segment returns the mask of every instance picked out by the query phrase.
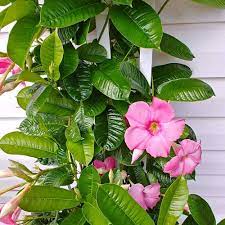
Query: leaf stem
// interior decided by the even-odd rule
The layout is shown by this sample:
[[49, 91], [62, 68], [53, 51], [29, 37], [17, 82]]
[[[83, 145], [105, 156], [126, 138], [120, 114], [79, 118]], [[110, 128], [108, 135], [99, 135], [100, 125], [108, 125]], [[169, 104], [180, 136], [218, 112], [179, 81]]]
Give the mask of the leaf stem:
[[101, 39], [103, 35], [109, 21], [109, 13], [108, 13], [105, 21], [102, 29], [101, 32], [97, 41], [100, 42]]
[[124, 62], [131, 52], [134, 46], [133, 44], [127, 53], [122, 61], [123, 62]]
[[166, 0], [162, 6], [161, 7], [159, 11], [158, 10], [158, 15], [161, 13], [169, 2], [171, 0]]

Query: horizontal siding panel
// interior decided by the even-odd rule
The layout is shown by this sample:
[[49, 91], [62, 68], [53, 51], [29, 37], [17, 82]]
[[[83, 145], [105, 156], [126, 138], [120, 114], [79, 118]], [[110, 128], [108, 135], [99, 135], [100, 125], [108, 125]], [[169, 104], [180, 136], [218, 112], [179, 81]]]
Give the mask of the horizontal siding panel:
[[224, 65], [225, 51], [225, 41], [224, 43], [225, 35], [225, 24], [187, 24], [185, 25], [169, 25], [164, 27], [165, 31], [170, 34], [175, 36], [189, 46], [196, 58], [193, 61], [189, 62], [177, 59], [173, 57], [166, 54], [154, 51], [153, 65], [159, 65], [174, 62], [183, 63], [191, 67], [194, 77], [225, 77], [225, 69]]
[[208, 79], [202, 79], [212, 87], [214, 91], [216, 96], [204, 101], [194, 102], [189, 103], [185, 102], [184, 103], [180, 102], [174, 102], [173, 104], [176, 110], [176, 112], [177, 116], [186, 118], [189, 117], [224, 117], [225, 115], [225, 78], [221, 78], [215, 79], [212, 78]]
[[225, 118], [190, 118], [186, 120], [186, 123], [191, 126], [194, 130], [199, 140], [201, 140], [202, 144], [204, 150], [214, 150], [225, 151]]
[[190, 193], [194, 193], [205, 197], [225, 197], [225, 193], [224, 192], [225, 188], [225, 184], [224, 179], [225, 181], [225, 176], [221, 176], [215, 175], [217, 176], [203, 175], [197, 175], [196, 177], [196, 181], [190, 181], [189, 184]]
[[[185, 23], [197, 23], [216, 22], [224, 22], [225, 20], [225, 11], [220, 9], [213, 8], [205, 5], [199, 4], [196, 3], [190, 0], [173, 0], [172, 2], [171, 0], [161, 14], [161, 17], [164, 24]], [[165, 1], [166, 0], [157, 0], [156, 3], [156, 9], [158, 10]]]
[[11, 132], [16, 131], [20, 124], [23, 119], [21, 118], [0, 118], [1, 129], [0, 130], [0, 137], [1, 137], [7, 133]]

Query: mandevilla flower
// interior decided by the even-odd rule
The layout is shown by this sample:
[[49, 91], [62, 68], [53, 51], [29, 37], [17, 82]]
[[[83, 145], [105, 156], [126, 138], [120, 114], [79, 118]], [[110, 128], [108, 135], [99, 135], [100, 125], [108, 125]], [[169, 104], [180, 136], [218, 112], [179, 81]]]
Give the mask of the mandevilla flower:
[[176, 156], [171, 159], [164, 167], [164, 171], [165, 173], [169, 173], [171, 177], [176, 177], [182, 175], [192, 174], [195, 169], [200, 162], [201, 160], [201, 156], [202, 152], [200, 143], [188, 139], [181, 141], [180, 145], [177, 145], [174, 149]]
[[158, 98], [154, 97], [152, 103], [150, 104], [141, 101], [131, 104], [126, 115], [126, 117], [130, 125], [125, 134], [125, 141], [129, 149], [133, 152], [133, 156], [132, 163], [138, 159], [142, 154], [145, 150], [153, 157], [168, 157], [172, 143], [178, 139], [182, 134], [186, 122], [182, 119], [174, 119], [175, 115], [174, 111], [172, 107], [169, 103]]
[[[12, 66], [13, 62], [10, 58], [6, 57], [4, 58], [0, 58], [0, 74], [1, 74], [5, 73], [10, 66], [11, 64]], [[15, 66], [12, 70], [12, 74], [14, 75], [19, 73], [21, 72], [21, 68], [20, 70], [19, 66], [15, 65]]]
[[[18, 206], [14, 212], [9, 214], [5, 216], [0, 219], [0, 224], [3, 225], [16, 225], [16, 221], [18, 218], [20, 214], [21, 210]], [[0, 208], [0, 213], [2, 210], [2, 208]]]
[[94, 163], [94, 166], [97, 170], [99, 173], [99, 174], [103, 175], [104, 174], [112, 169], [116, 168], [116, 161], [113, 157], [109, 156], [111, 157], [107, 157], [104, 161], [105, 162], [98, 160], [94, 160], [93, 165]]
[[130, 188], [128, 192], [139, 205], [146, 210], [150, 208], [151, 209], [153, 209], [160, 200], [160, 184], [158, 183], [153, 184], [145, 187], [141, 184], [137, 183], [139, 184], [133, 184]]

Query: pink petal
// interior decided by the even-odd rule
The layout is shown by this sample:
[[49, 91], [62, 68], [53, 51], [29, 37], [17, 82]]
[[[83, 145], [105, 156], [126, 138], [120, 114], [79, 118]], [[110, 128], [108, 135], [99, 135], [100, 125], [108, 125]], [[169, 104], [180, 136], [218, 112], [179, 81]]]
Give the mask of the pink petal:
[[164, 173], [169, 173], [171, 177], [176, 177], [182, 175], [183, 171], [183, 163], [177, 155], [176, 157], [172, 158], [169, 162], [165, 164], [164, 169]]
[[135, 184], [131, 186], [128, 192], [129, 192], [129, 193], [132, 197], [140, 206], [146, 210], [147, 210], [147, 208], [146, 204], [144, 200], [144, 195], [143, 190], [144, 192], [144, 186], [141, 184]]
[[93, 164], [96, 169], [105, 169], [105, 163], [99, 160], [94, 160]]
[[193, 153], [201, 148], [201, 147], [200, 143], [194, 141], [189, 139], [186, 139], [182, 141], [181, 144], [181, 145], [184, 150], [185, 154], [189, 154]]
[[132, 164], [141, 157], [141, 156], [144, 152], [144, 150], [136, 149], [134, 149], [133, 152], [132, 156], [132, 160], [131, 164]]
[[162, 132], [165, 137], [169, 140], [172, 141], [172, 142], [177, 140], [178, 139], [179, 139], [183, 132], [185, 125], [185, 121], [183, 120], [173, 120], [167, 123], [162, 123], [160, 124], [162, 128]]
[[197, 166], [198, 164], [194, 162], [191, 158], [186, 157], [183, 161], [184, 165], [183, 166], [183, 170], [182, 175], [192, 174]]
[[160, 134], [159, 135], [153, 136], [149, 139], [147, 149], [146, 149], [149, 154], [153, 157], [155, 158], [158, 157], [168, 157], [168, 156], [170, 152], [170, 148], [172, 144], [172, 143], [167, 140]]
[[6, 73], [5, 72], [11, 64], [13, 62], [8, 58], [0, 58], [0, 74]]
[[147, 206], [147, 207], [153, 209], [157, 204], [160, 200], [160, 197], [151, 198], [147, 197], [145, 198], [145, 202]]
[[104, 160], [105, 168], [107, 171], [108, 171], [112, 169], [116, 168], [116, 160], [112, 157], [108, 157]]
[[170, 104], [166, 101], [160, 99], [156, 97], [154, 97], [152, 103], [150, 107], [151, 109], [151, 121], [166, 122], [168, 122], [173, 119], [175, 115], [174, 110], [171, 104]]
[[130, 105], [128, 111], [125, 116], [127, 119], [131, 127], [132, 126], [138, 126], [145, 127], [147, 128], [150, 122], [150, 106], [145, 102], [139, 101], [141, 102], [136, 102]]
[[127, 129], [125, 133], [125, 142], [128, 147], [130, 150], [137, 149], [143, 150], [146, 149], [146, 144], [148, 140], [151, 136], [150, 132], [147, 129], [139, 127], [131, 127]]
[[15, 65], [15, 66], [12, 71], [12, 73], [13, 75], [18, 74], [22, 71], [19, 66]]

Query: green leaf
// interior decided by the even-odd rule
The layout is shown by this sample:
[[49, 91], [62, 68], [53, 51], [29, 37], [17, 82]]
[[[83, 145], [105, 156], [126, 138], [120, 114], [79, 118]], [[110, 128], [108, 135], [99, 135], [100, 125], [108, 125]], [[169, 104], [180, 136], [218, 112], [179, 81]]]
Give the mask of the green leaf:
[[182, 78], [190, 78], [192, 74], [192, 72], [190, 68], [188, 66], [176, 63], [172, 63], [170, 64], [162, 65], [154, 67], [153, 68], [152, 70], [154, 83], [154, 87], [156, 88], [160, 85], [166, 82], [177, 79]]
[[38, 112], [39, 112], [46, 102], [48, 97], [50, 96], [53, 91], [53, 88], [50, 86], [41, 86], [35, 93], [31, 98], [30, 102], [29, 103], [26, 108], [26, 112], [28, 116], [36, 116]]
[[63, 46], [64, 50], [63, 60], [62, 61], [60, 65], [60, 71], [62, 80], [63, 79], [75, 72], [76, 68], [77, 69], [79, 62], [78, 53], [76, 49], [75, 49], [71, 43], [68, 44]]
[[[17, 22], [16, 24], [13, 28], [10, 33], [7, 47], [7, 51], [9, 56], [12, 60], [13, 61], [22, 68], [24, 68], [25, 62], [26, 59], [29, 53], [29, 51], [33, 42], [41, 28], [37, 26], [37, 25], [39, 21], [39, 17], [35, 16], [28, 16], [30, 17], [25, 17]], [[26, 10], [22, 9], [20, 10], [24, 11]]]
[[70, 191], [63, 189], [55, 187], [47, 186], [32, 186], [31, 190], [27, 193], [25, 195], [20, 203], [20, 207], [24, 210], [30, 212], [45, 212], [56, 211], [73, 208], [77, 206], [79, 203], [75, 194], [74, 191]]
[[192, 216], [197, 223], [199, 225], [215, 225], [216, 223], [215, 217], [212, 211], [212, 210], [206, 201], [199, 196], [197, 195], [192, 194], [189, 196], [188, 203]]
[[157, 91], [161, 99], [169, 100], [174, 101], [191, 101], [189, 102], [195, 101], [199, 101], [208, 99], [214, 96], [215, 95], [213, 89], [206, 83], [200, 80], [196, 79], [182, 78], [184, 79], [180, 79], [174, 80], [164, 83], [158, 87]]
[[78, 24], [74, 24], [74, 25], [62, 28], [59, 28], [58, 30], [58, 34], [63, 44], [67, 44], [72, 42], [69, 41], [74, 38], [79, 27]]
[[60, 167], [52, 169], [48, 172], [41, 176], [39, 180], [40, 184], [42, 184], [48, 186], [53, 186], [57, 187], [69, 185], [73, 183], [74, 182], [72, 173], [69, 170], [65, 165], [64, 167]]
[[0, 0], [0, 6], [5, 6], [14, 1], [15, 0]]
[[2, 150], [8, 154], [19, 155], [24, 155], [37, 158], [42, 158], [53, 157], [57, 155], [58, 147], [56, 143], [55, 143], [51, 140], [43, 137], [31, 136], [18, 132], [13, 132], [7, 134], [1, 138], [0, 142], [0, 146]]
[[70, 213], [69, 216], [68, 216], [59, 224], [62, 225], [69, 225], [73, 224], [80, 225], [84, 225], [86, 221], [86, 220], [82, 212], [82, 209], [79, 208], [77, 209], [73, 212]]
[[78, 102], [83, 101], [89, 98], [91, 94], [93, 89], [92, 85], [91, 80], [90, 68], [85, 64], [81, 64], [76, 71], [76, 72], [65, 78], [63, 82], [66, 90], [67, 92], [70, 96], [72, 98], [76, 101]]
[[77, 121], [71, 121], [73, 122], [69, 125], [71, 126], [68, 126], [65, 132], [66, 139], [69, 141], [76, 142], [82, 140], [81, 134], [78, 126], [76, 122]]
[[166, 53], [177, 58], [179, 58], [185, 60], [191, 61], [195, 58], [193, 54], [189, 48], [183, 43], [176, 38], [168, 34], [164, 33], [163, 36], [160, 46], [161, 50]]
[[[74, 114], [76, 107], [76, 106], [73, 101], [62, 96], [56, 91], [51, 95], [50, 95], [46, 101], [46, 102], [40, 110], [39, 112], [47, 113], [56, 115], [61, 116], [66, 116]], [[36, 90], [31, 87], [26, 87], [19, 92], [17, 96], [17, 101], [20, 107], [24, 109], [25, 110], [30, 101]]]
[[[147, 96], [147, 98], [150, 94], [150, 87], [148, 82], [145, 77], [139, 70], [139, 69], [130, 63], [128, 62], [123, 62], [121, 65], [121, 71], [124, 76], [129, 80], [131, 84], [131, 88], [136, 90], [138, 91], [145, 96]], [[151, 82], [150, 80], [149, 82]]]
[[161, 40], [163, 35], [161, 21], [158, 15], [150, 5], [142, 1], [134, 1], [132, 8], [128, 6], [113, 6], [110, 10], [110, 17], [113, 24], [124, 37], [136, 46], [146, 48], [159, 48]]
[[93, 84], [95, 87], [97, 89], [105, 95], [115, 100], [126, 100], [129, 98], [130, 90], [131, 92], [131, 87], [128, 81], [123, 75], [120, 70], [120, 66], [118, 62], [113, 60], [107, 60], [102, 64], [94, 68], [92, 72], [92, 80]]
[[116, 110], [112, 109], [107, 109], [105, 112], [100, 115], [96, 117], [94, 131], [96, 143], [98, 144], [98, 146], [102, 147], [106, 150], [110, 151], [114, 150], [118, 147], [119, 147], [123, 140], [126, 127], [125, 122], [123, 116], [119, 114]]
[[97, 208], [93, 205], [87, 202], [85, 202], [85, 203], [82, 210], [83, 212], [83, 214], [90, 225], [107, 225], [111, 224], [98, 208]]
[[95, 90], [90, 97], [90, 98], [83, 102], [84, 108], [84, 113], [85, 115], [90, 117], [94, 117], [100, 114], [106, 109], [107, 105], [107, 99], [104, 95], [99, 92]]
[[[9, 7], [0, 12], [0, 29], [9, 24], [17, 20], [19, 20], [26, 16], [30, 15], [35, 13], [35, 7], [36, 9], [34, 2], [30, 0], [18, 0], [14, 2], [9, 6]], [[5, 1], [0, 2], [0, 5], [6, 5], [11, 2], [7, 0]]]
[[90, 26], [90, 19], [88, 19], [88, 20], [80, 22], [79, 24], [79, 28], [76, 33], [76, 37], [74, 39], [75, 44], [77, 45], [81, 45], [87, 43], [87, 37], [89, 32]]
[[78, 49], [79, 58], [82, 60], [85, 60], [90, 62], [99, 63], [103, 62], [106, 59], [107, 55], [106, 49], [95, 41], [94, 42], [80, 46]]
[[66, 146], [67, 144], [67, 148], [77, 161], [87, 166], [92, 160], [94, 155], [94, 135], [91, 129], [89, 129], [83, 136], [82, 134], [83, 140], [77, 142], [67, 141]]
[[59, 67], [61, 62], [62, 62], [63, 56], [64, 51], [62, 43], [58, 35], [57, 30], [55, 31], [45, 39], [41, 46], [40, 54], [42, 65], [49, 78], [55, 81], [57, 81], [60, 77]]
[[[133, 183], [140, 183], [144, 185], [145, 186], [149, 185], [149, 181], [145, 172], [142, 166], [138, 165], [139, 166], [134, 166], [128, 167], [128, 171], [131, 177], [129, 178], [131, 179]], [[131, 164], [131, 161], [130, 162]]]
[[112, 184], [104, 184], [99, 187], [97, 194], [97, 200], [99, 207], [103, 213], [110, 221], [113, 225], [119, 225], [123, 224], [124, 225], [154, 225], [154, 222], [144, 209], [142, 209], [128, 193], [127, 191], [126, 191], [122, 188], [116, 185]]
[[189, 215], [183, 223], [182, 225], [198, 225], [195, 221], [191, 215]]
[[129, 107], [129, 103], [128, 103], [124, 101], [117, 101], [113, 100], [112, 102], [112, 106], [122, 115], [124, 116], [127, 112]]
[[221, 8], [225, 8], [225, 0], [192, 0], [195, 2], [208, 5], [211, 6]]
[[113, 3], [117, 5], [117, 4], [120, 5], [127, 5], [132, 6], [132, 1], [134, 0], [113, 0]]
[[19, 75], [17, 79], [19, 81], [25, 81], [35, 83], [39, 83], [46, 84], [47, 82], [46, 80], [42, 78], [39, 74], [31, 72], [27, 70], [23, 71], [19, 74]]
[[84, 0], [80, 1], [68, 0], [67, 1], [61, 0], [46, 0], [42, 8], [41, 13], [41, 19], [40, 23], [42, 26], [54, 28], [57, 27], [66, 27], [80, 22], [88, 19], [95, 16], [101, 12], [105, 9], [105, 4], [102, 3], [98, 0]]
[[219, 223], [217, 224], [219, 225], [225, 225], [225, 219], [224, 219]]
[[97, 188], [98, 190], [98, 184], [102, 183], [101, 182], [99, 175], [97, 171], [93, 166], [90, 166], [81, 171], [81, 175], [78, 182], [78, 188], [80, 191], [83, 198], [85, 198], [89, 195], [94, 196], [92, 197], [96, 198]]
[[166, 192], [161, 205], [160, 210], [158, 221], [157, 225], [175, 225], [178, 219], [182, 213], [185, 205], [187, 203], [188, 197], [188, 189], [187, 182], [184, 177], [178, 177], [174, 183], [170, 186]]

